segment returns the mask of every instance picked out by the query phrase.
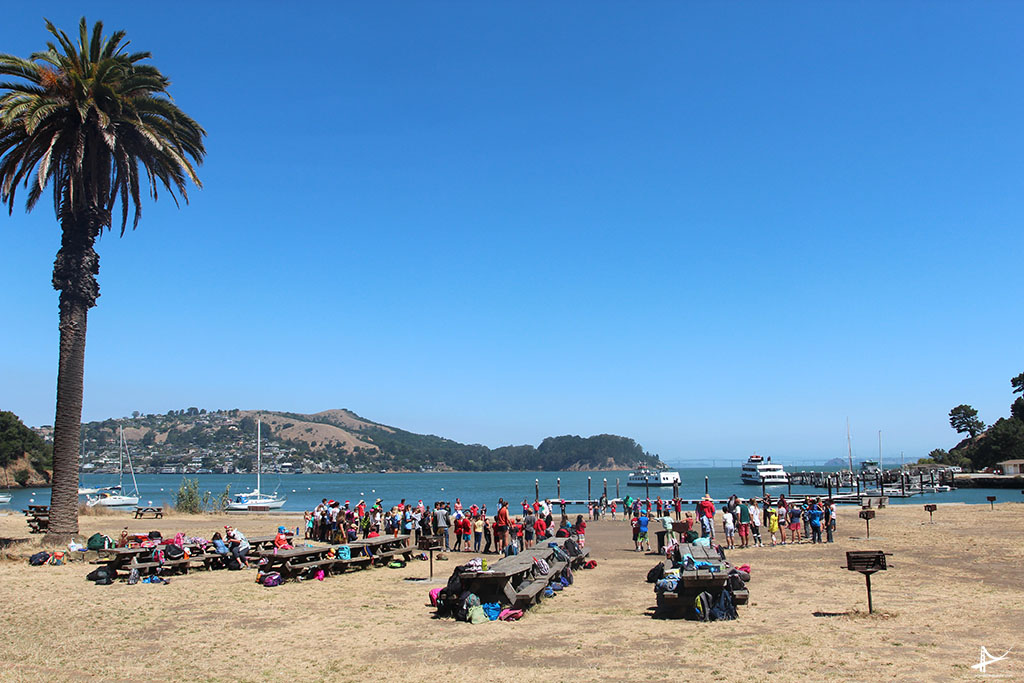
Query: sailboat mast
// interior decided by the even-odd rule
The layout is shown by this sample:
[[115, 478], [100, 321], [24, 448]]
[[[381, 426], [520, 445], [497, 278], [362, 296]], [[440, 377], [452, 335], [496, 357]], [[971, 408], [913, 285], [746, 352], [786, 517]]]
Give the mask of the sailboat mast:
[[855, 473], [854, 472], [852, 460], [852, 446], [850, 433], [850, 429], [849, 418], [847, 418], [847, 425], [848, 447], [848, 454], [849, 466], [851, 474], [851, 490], [853, 490]]
[[123, 491], [123, 459], [124, 447], [123, 426], [119, 425], [119, 492]]
[[[129, 468], [133, 483], [133, 496], [138, 497], [139, 495], [136, 476], [134, 471], [134, 467], [131, 459], [130, 452], [127, 445], [126, 439], [124, 442], [124, 450], [127, 457]], [[122, 439], [123, 437], [123, 429], [122, 431]]]
[[[882, 433], [880, 429], [878, 433], [879, 439], [879, 454], [878, 467], [880, 472], [883, 472], [882, 465], [882, 454], [881, 435]], [[883, 487], [884, 489], [884, 484]]]
[[259, 493], [261, 489], [261, 480], [260, 476], [261, 470], [261, 422], [259, 419], [257, 422], [257, 483], [256, 492]]

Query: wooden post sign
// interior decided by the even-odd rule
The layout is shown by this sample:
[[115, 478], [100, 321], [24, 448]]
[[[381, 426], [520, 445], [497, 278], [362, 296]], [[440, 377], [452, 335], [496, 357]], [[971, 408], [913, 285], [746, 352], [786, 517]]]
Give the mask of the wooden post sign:
[[933, 504], [927, 504], [923, 507], [929, 514], [930, 520], [930, 524], [932, 521], [932, 515], [937, 509], [937, 505]]
[[996, 499], [996, 496], [987, 496], [988, 503], [989, 501], [990, 503], [990, 509], [994, 511], [994, 503]]
[[879, 551], [847, 551], [847, 564], [844, 568], [861, 573], [865, 576], [866, 580], [869, 614], [873, 613], [873, 607], [871, 591], [871, 574], [880, 571], [885, 571], [888, 567], [885, 556], [892, 554]]
[[862, 510], [859, 514], [860, 518], [864, 519], [866, 523], [866, 536], [869, 540], [870, 536], [870, 520], [875, 517], [875, 510]]
[[417, 540], [418, 550], [429, 550], [429, 564], [430, 580], [433, 581], [433, 558], [435, 550], [439, 550], [443, 548], [441, 541], [443, 537], [437, 536], [422, 536]]

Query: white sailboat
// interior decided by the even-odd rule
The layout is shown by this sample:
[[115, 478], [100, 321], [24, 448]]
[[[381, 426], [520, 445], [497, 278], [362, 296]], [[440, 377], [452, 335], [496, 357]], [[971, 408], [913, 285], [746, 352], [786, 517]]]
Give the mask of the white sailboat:
[[[137, 483], [127, 444], [123, 434], [123, 427], [119, 426], [119, 483], [117, 487], [111, 487], [111, 490], [100, 492], [99, 496], [88, 498], [87, 506], [115, 507], [134, 506], [138, 505], [139, 500]], [[123, 495], [123, 469], [125, 456], [127, 458], [133, 484], [132, 495]]]
[[261, 482], [261, 422], [257, 420], [257, 486], [252, 492], [238, 494], [232, 502], [228, 504], [226, 509], [230, 511], [242, 511], [278, 509], [285, 504], [287, 498], [280, 498], [273, 494], [264, 494], [260, 492]]

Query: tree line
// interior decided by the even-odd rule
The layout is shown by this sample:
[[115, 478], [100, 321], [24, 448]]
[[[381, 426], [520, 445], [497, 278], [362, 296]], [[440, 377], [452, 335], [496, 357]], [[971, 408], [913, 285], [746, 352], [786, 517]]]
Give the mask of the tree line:
[[1009, 417], [1000, 417], [989, 427], [980, 418], [977, 410], [967, 404], [960, 404], [949, 411], [949, 424], [958, 434], [967, 434], [967, 438], [948, 451], [941, 449], [934, 449], [925, 461], [958, 466], [979, 470], [996, 465], [1005, 460], [1024, 459], [1024, 372], [1010, 379], [1012, 394], [1020, 394], [1011, 403]]

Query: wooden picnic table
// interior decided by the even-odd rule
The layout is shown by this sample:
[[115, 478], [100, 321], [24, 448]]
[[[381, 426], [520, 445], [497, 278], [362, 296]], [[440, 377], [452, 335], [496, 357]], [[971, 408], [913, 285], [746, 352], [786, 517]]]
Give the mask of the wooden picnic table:
[[[250, 546], [250, 552], [257, 552], [266, 549], [272, 549], [276, 538], [276, 534], [252, 537], [247, 538]], [[290, 532], [286, 532], [284, 535], [290, 543], [294, 537], [294, 534]]]
[[152, 514], [154, 519], [158, 519], [163, 517], [163, 508], [158, 506], [157, 507], [149, 506], [136, 506], [134, 514], [135, 519], [139, 519], [144, 518], [145, 515]]
[[[367, 567], [374, 561], [369, 555], [357, 556], [350, 547], [350, 559], [345, 559], [337, 556], [340, 545], [327, 545], [323, 546], [306, 546], [287, 549], [262, 549], [257, 553], [261, 560], [262, 572], [278, 572], [286, 580], [314, 570], [323, 570], [327, 575], [339, 570], [343, 572], [350, 567]], [[334, 554], [329, 554], [333, 548]]]
[[407, 534], [400, 534], [396, 536], [390, 535], [384, 535], [371, 538], [361, 539], [345, 544], [351, 549], [352, 556], [363, 555], [371, 557], [375, 563], [382, 563], [399, 555], [408, 562], [418, 549], [410, 545], [411, 536]]
[[[460, 577], [464, 590], [468, 590], [479, 596], [482, 602], [497, 602], [516, 607], [524, 608], [541, 601], [543, 590], [565, 567], [565, 562], [554, 559], [553, 549], [546, 544], [525, 549], [519, 554], [501, 558], [489, 566], [487, 570], [465, 572]], [[547, 575], [539, 575], [534, 570], [534, 558], [545, 560], [550, 567]]]
[[27, 522], [30, 527], [30, 533], [42, 533], [48, 531], [49, 513], [49, 505], [28, 505], [27, 508], [21, 511], [27, 516]]
[[673, 566], [673, 561], [670, 557], [664, 561], [665, 572], [676, 571], [680, 576], [676, 591], [657, 593], [657, 608], [662, 609], [692, 609], [693, 600], [698, 593], [705, 591], [715, 596], [727, 587], [728, 581], [728, 573], [731, 565], [720, 557], [715, 549], [701, 544], [681, 544], [683, 555], [688, 554], [692, 556], [695, 562], [711, 564], [714, 569], [705, 566], [688, 569]]
[[108, 548], [97, 551], [109, 569], [113, 570], [115, 574], [119, 571], [129, 571], [136, 568], [142, 573], [154, 573], [159, 569], [164, 568], [173, 569], [187, 573], [193, 563], [202, 562], [205, 566], [209, 566], [208, 560], [218, 556], [211, 555], [204, 553], [203, 548], [197, 544], [187, 543], [183, 548], [188, 551], [188, 556], [177, 560], [165, 559], [162, 563], [151, 561], [141, 561], [142, 557], [165, 545], [122, 547]]

